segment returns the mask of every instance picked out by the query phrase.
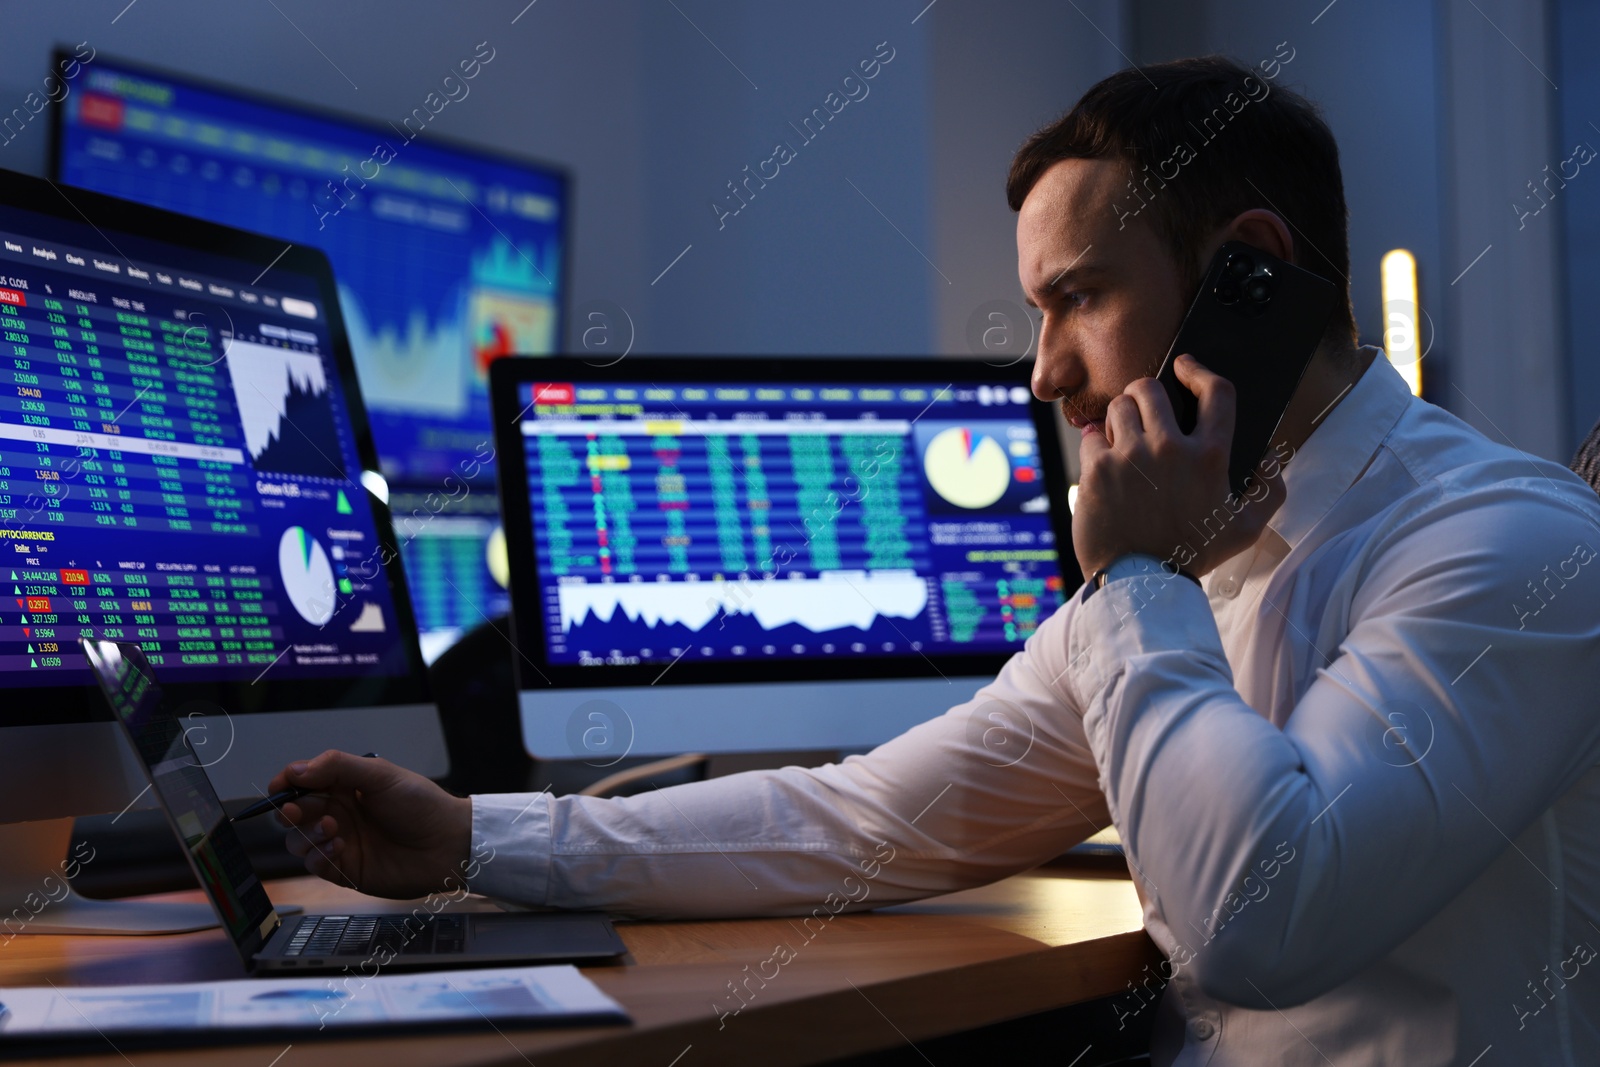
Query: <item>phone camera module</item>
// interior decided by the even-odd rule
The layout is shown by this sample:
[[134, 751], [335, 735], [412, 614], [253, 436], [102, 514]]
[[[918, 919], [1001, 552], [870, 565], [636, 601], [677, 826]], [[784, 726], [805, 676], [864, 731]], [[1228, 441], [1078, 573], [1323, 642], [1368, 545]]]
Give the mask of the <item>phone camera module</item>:
[[1230, 280], [1225, 280], [1213, 290], [1220, 304], [1229, 305], [1237, 303], [1242, 298], [1239, 286]]
[[1254, 278], [1243, 287], [1243, 293], [1248, 300], [1254, 303], [1264, 303], [1270, 300], [1272, 293], [1272, 287], [1266, 279], [1260, 278]]

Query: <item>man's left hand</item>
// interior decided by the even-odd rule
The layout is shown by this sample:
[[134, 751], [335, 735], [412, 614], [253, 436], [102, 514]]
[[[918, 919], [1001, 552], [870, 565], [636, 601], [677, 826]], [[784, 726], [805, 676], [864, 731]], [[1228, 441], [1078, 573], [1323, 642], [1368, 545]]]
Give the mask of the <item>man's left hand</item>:
[[1230, 490], [1228, 470], [1235, 417], [1235, 394], [1233, 384], [1185, 354], [1175, 361], [1177, 380], [1198, 397], [1196, 429], [1187, 436], [1180, 431], [1164, 387], [1153, 376], [1135, 380], [1109, 404], [1103, 432], [1085, 435], [1080, 454], [1082, 471], [1072, 526], [1075, 552], [1086, 579], [1125, 553], [1146, 553], [1199, 577], [1254, 544], [1285, 497], [1281, 476], [1265, 478], [1258, 467], [1242, 499]]

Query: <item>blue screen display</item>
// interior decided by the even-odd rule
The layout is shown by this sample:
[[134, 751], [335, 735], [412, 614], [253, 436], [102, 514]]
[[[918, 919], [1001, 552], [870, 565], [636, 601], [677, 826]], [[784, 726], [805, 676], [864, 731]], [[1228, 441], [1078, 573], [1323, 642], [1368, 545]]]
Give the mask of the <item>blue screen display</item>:
[[[334, 264], [342, 308], [382, 471], [397, 492], [432, 493], [470, 461], [476, 470], [491, 432], [486, 366], [501, 355], [548, 355], [561, 345], [567, 185], [561, 173], [433, 144], [418, 136], [432, 116], [426, 108], [376, 130], [98, 60], [86, 68], [84, 88], [65, 99], [56, 168], [67, 183], [321, 248]], [[401, 550], [429, 660], [462, 629], [508, 610], [507, 593], [485, 560], [499, 521], [474, 514], [401, 540]], [[493, 465], [484, 464], [479, 483], [493, 496]], [[491, 71], [492, 50], [471, 68]]]
[[391, 482], [434, 486], [486, 439], [490, 425], [486, 365], [501, 354], [549, 354], [559, 346], [565, 183], [560, 174], [439, 147], [417, 138], [416, 120], [383, 133], [98, 61], [86, 68], [84, 89], [67, 97], [57, 167], [67, 183], [321, 248], [331, 259], [340, 285], [340, 299], [380, 459]]
[[391, 492], [390, 502], [415, 613], [423, 623], [419, 637], [424, 661], [431, 663], [465, 632], [511, 611], [504, 534], [500, 524], [493, 475], [480, 472], [471, 478], [465, 474], [447, 484], [456, 491], [424, 495], [409, 491]]
[[[373, 511], [357, 481], [361, 464], [316, 282], [278, 268], [262, 286], [260, 269], [0, 207], [0, 585], [0, 687], [80, 684], [90, 677], [76, 642], [83, 636], [138, 643], [168, 682], [241, 681], [405, 674], [396, 610], [385, 580]], [[132, 260], [75, 246], [100, 236], [120, 249], [140, 249]]]
[[1063, 601], [1063, 583], [1027, 389], [1012, 385], [758, 383], [734, 380], [718, 385], [551, 382], [525, 384], [521, 422], [548, 662], [588, 666], [673, 662], [687, 656], [703, 662], [848, 657], [911, 657], [1015, 650]]

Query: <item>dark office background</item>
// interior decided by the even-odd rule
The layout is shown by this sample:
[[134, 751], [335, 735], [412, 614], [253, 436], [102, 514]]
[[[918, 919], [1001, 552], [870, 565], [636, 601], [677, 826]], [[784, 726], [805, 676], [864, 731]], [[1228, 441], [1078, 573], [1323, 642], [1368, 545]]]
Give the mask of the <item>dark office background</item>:
[[[1072, 0], [821, 0], [784, 4], [731, 0], [457, 0], [447, 3], [149, 0], [7, 4], [0, 46], [0, 113], [42, 86], [51, 46], [86, 41], [99, 52], [381, 121], [399, 121], [483, 40], [497, 53], [465, 99], [446, 108], [434, 125], [444, 136], [568, 164], [577, 180], [571, 300], [577, 312], [601, 300], [628, 310], [638, 352], [968, 352], [967, 321], [986, 301], [1017, 298], [1011, 215], [1001, 194], [1008, 155], [1028, 132], [1064, 109], [1094, 80], [1125, 64], [1221, 50], [1252, 64], [1293, 49], [1279, 79], [1320, 101], [1341, 144], [1351, 215], [1353, 297], [1366, 339], [1380, 341], [1378, 261], [1388, 248], [1409, 247], [1419, 259], [1429, 397], [1485, 431], [1541, 455], [1565, 458], [1600, 412], [1600, 366], [1590, 349], [1600, 313], [1600, 177], [1587, 166], [1520, 228], [1515, 205], [1580, 142], [1600, 145], [1600, 9], [1579, 0]], [[738, 214], [719, 221], [711, 205], [760, 161], [882, 41], [895, 51], [864, 99], [850, 105]], [[43, 173], [48, 123], [38, 120], [0, 149], [0, 167]]]

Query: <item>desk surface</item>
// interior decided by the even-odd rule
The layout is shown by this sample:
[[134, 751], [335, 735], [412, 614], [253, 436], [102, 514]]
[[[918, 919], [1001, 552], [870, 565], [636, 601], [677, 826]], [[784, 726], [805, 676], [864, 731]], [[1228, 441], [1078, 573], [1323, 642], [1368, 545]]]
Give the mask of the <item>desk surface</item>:
[[[1137, 899], [1130, 882], [1045, 868], [985, 887], [859, 915], [839, 914], [808, 940], [798, 918], [618, 924], [630, 952], [621, 963], [582, 969], [635, 1018], [631, 1026], [324, 1040], [298, 1036], [290, 1056], [274, 1061], [287, 1044], [132, 1053], [134, 1063], [348, 1067], [353, 1055], [385, 1067], [611, 1063], [687, 1067], [716, 1063], [804, 1064], [896, 1046], [1114, 994], [1160, 957], [1142, 929]], [[21, 936], [0, 947], [0, 986], [58, 984], [89, 985], [241, 978], [233, 948], [215, 931], [155, 938]], [[407, 904], [370, 898], [304, 877], [269, 885], [274, 900], [329, 912], [409, 910]], [[719, 1019], [714, 1006], [737, 1007], [731, 988], [756, 972], [782, 942], [795, 954], [770, 981], [750, 980], [742, 1013]], [[53, 1064], [128, 1064], [109, 1046], [103, 1056], [38, 1061]], [[194, 892], [151, 899], [197, 899]]]

